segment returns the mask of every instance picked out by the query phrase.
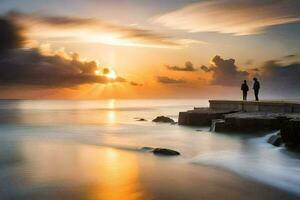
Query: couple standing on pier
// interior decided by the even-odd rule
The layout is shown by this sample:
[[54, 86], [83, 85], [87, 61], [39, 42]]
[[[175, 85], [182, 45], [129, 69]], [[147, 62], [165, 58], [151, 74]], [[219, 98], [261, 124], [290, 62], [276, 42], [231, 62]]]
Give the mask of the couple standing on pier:
[[[256, 102], [257, 101], [259, 100], [258, 96], [260, 87], [260, 84], [258, 80], [256, 79], [258, 78], [253, 78], [254, 83], [253, 86], [254, 93], [255, 97]], [[247, 93], [249, 90], [249, 86], [248, 88], [247, 82], [245, 79], [244, 82], [241, 86], [241, 90], [243, 91], [243, 100], [247, 100]]]

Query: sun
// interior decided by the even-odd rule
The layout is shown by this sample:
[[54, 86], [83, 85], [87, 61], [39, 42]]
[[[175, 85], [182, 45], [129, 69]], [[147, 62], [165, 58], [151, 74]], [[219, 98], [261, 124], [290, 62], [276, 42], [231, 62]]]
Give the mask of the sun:
[[100, 69], [95, 70], [95, 75], [100, 76], [104, 76], [112, 80], [113, 80], [117, 79], [117, 75], [115, 71], [113, 69], [109, 68], [104, 68], [103, 71], [99, 70]]
[[114, 80], [118, 77], [117, 76], [116, 72], [111, 69], [110, 69], [109, 73], [108, 73], [104, 75], [110, 79]]

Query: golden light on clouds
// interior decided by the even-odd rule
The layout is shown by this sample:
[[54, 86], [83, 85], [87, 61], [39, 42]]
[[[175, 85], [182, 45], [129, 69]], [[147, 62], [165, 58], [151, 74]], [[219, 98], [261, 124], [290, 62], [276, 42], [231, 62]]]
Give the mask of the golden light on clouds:
[[116, 80], [118, 77], [116, 72], [111, 68], [103, 68], [103, 69], [102, 71], [99, 67], [96, 71], [95, 69], [95, 75], [100, 76], [104, 76], [110, 79], [111, 80]]
[[116, 72], [110, 69], [110, 72], [109, 73], [104, 76], [106, 76], [111, 79], [114, 80], [118, 77], [117, 76]]
[[93, 18], [84, 18], [60, 16], [47, 16], [21, 13], [17, 12], [12, 12], [8, 14], [12, 20], [17, 23], [26, 28], [26, 32], [29, 37], [38, 40], [45, 40], [62, 43], [96, 43], [118, 46], [132, 46], [137, 47], [160, 48], [182, 48], [194, 45], [205, 44], [205, 42], [197, 40], [184, 38], [179, 38], [164, 34], [158, 33], [154, 31], [146, 29], [136, 26], [113, 23], [112, 22]]
[[162, 15], [155, 17], [153, 21], [174, 29], [186, 30], [190, 32], [211, 32], [228, 33], [236, 35], [248, 35], [261, 33], [266, 28], [271, 26], [296, 22], [300, 22], [299, 11], [294, 7], [298, 6], [297, 1], [292, 2], [290, 1], [261, 1], [261, 2], [249, 0], [240, 1], [240, 0], [218, 0], [214, 1], [203, 1], [191, 4], [184, 7]]

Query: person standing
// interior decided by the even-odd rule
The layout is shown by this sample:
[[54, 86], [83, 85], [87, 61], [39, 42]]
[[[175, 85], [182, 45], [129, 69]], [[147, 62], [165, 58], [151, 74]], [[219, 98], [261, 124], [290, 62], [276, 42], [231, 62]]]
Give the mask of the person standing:
[[249, 86], [248, 88], [247, 82], [245, 79], [242, 85], [241, 84], [241, 89], [243, 92], [243, 100], [246, 101], [247, 99], [247, 93], [249, 90]]
[[259, 94], [260, 84], [258, 80], [256, 79], [258, 78], [253, 78], [254, 82], [253, 87], [255, 98], [256, 101], [259, 101], [258, 94]]

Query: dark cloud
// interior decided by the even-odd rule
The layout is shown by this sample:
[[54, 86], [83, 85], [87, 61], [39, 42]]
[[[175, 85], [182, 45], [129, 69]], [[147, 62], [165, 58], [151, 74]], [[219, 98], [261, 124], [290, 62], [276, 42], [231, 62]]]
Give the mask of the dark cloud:
[[299, 96], [300, 88], [300, 63], [297, 63], [283, 64], [277, 61], [271, 60], [266, 62], [265, 63], [261, 69], [262, 73], [260, 75], [260, 79], [262, 79], [267, 88], [275, 92], [284, 93], [288, 92], [290, 94], [294, 92]]
[[249, 75], [249, 72], [245, 71], [240, 71], [236, 65], [235, 64], [235, 60], [233, 59], [229, 59], [227, 60], [223, 59], [219, 56], [215, 56], [212, 60], [213, 66], [210, 67], [202, 66], [201, 69], [206, 72], [212, 72], [213, 74], [211, 84], [216, 85], [231, 86], [235, 86], [240, 84], [242, 80], [247, 79]]
[[24, 41], [24, 39], [21, 33], [21, 28], [16, 25], [11, 21], [7, 19], [1, 18], [0, 19], [0, 52], [7, 49], [16, 48], [21, 47]]
[[295, 54], [292, 54], [284, 56], [284, 58], [288, 59], [297, 57], [297, 55]]
[[110, 69], [108, 68], [103, 68], [103, 74], [109, 74], [110, 73]]
[[175, 84], [186, 83], [186, 80], [182, 79], [175, 79], [165, 76], [159, 76], [158, 75], [157, 80], [159, 83], [168, 84]]
[[287, 63], [283, 60], [270, 60], [266, 62], [258, 68], [254, 68], [244, 71], [239, 70], [235, 63], [234, 59], [223, 60], [220, 56], [215, 56], [212, 60], [212, 66], [210, 67], [202, 66], [201, 68], [204, 72], [208, 73], [212, 73], [212, 79], [210, 84], [214, 85], [233, 86], [239, 86], [244, 79], [248, 79], [251, 73], [251, 77], [256, 77], [260, 80], [262, 92], [262, 95], [266, 95], [277, 96], [288, 98], [288, 97], [299, 98], [300, 86], [300, 62]]
[[114, 80], [108, 78], [105, 76], [94, 75], [98, 65], [93, 61], [84, 62], [77, 60], [77, 56], [73, 56], [73, 59], [67, 59], [57, 55], [42, 55], [38, 49], [13, 49], [15, 50], [10, 50], [0, 57], [0, 82], [2, 86], [24, 85], [33, 86], [60, 87], [72, 87], [84, 84], [102, 83], [119, 82], [124, 82], [125, 80], [119, 77]]
[[213, 71], [214, 67], [208, 67], [204, 65], [202, 65], [200, 69], [204, 71], [205, 72], [209, 72]]
[[196, 67], [195, 69], [193, 63], [189, 61], [187, 61], [184, 66], [185, 67], [173, 66], [167, 66], [166, 65], [167, 69], [175, 71], [183, 71], [190, 72], [197, 71]]
[[135, 86], [143, 86], [143, 84], [137, 83], [132, 81], [131, 80], [130, 85]]
[[285, 56], [281, 59], [291, 61], [295, 61], [300, 59], [300, 54], [290, 54]]
[[28, 14], [16, 11], [9, 11], [7, 15], [10, 19], [15, 20], [26, 20], [27, 22], [36, 23], [41, 22], [39, 23], [44, 23], [50, 25], [60, 26], [64, 27], [69, 26], [80, 26], [87, 25], [95, 23], [95, 20], [91, 18], [80, 18], [64, 16], [45, 16], [30, 14]]
[[71, 55], [71, 60], [58, 55], [44, 55], [37, 49], [29, 49], [21, 48], [24, 40], [21, 33], [21, 29], [16, 26], [8, 19], [4, 18], [0, 18], [0, 51], [0, 82], [1, 86], [17, 86], [24, 85], [29, 86], [64, 87], [72, 87], [84, 84], [101, 83], [120, 82], [124, 82], [125, 80], [119, 77], [113, 80], [108, 78], [105, 76], [98, 76], [94, 74], [98, 67], [95, 61], [79, 61], [79, 55], [75, 53]]

